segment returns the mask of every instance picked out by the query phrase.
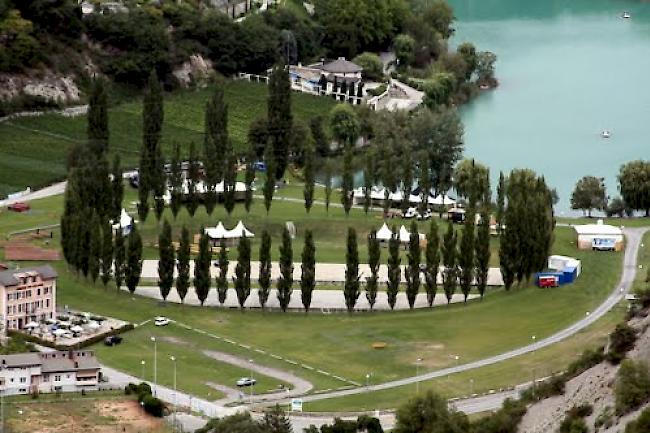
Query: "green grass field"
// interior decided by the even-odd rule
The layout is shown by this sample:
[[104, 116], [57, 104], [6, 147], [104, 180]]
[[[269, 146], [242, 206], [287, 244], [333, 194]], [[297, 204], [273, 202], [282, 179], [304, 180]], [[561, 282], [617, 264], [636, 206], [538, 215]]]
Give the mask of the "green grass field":
[[[0, 124], [0, 197], [7, 194], [30, 186], [34, 189], [65, 176], [65, 155], [70, 144], [86, 138], [86, 116], [71, 118], [53, 114], [47, 114], [39, 117], [17, 119]], [[203, 143], [204, 115], [205, 104], [211, 95], [211, 88], [181, 91], [165, 95], [165, 119], [163, 127], [163, 151], [169, 157], [173, 143], [179, 142], [187, 153], [189, 143], [193, 141], [200, 147]], [[228, 81], [225, 94], [229, 112], [229, 133], [236, 149], [245, 149], [248, 129], [253, 120], [266, 116], [267, 85], [238, 81]], [[110, 141], [110, 152], [119, 152], [126, 167], [135, 167], [141, 145], [142, 110], [140, 100], [111, 107], [109, 111]], [[307, 122], [312, 116], [327, 115], [335, 102], [329, 98], [322, 98], [294, 92], [292, 98], [294, 119], [299, 122]]]
[[[429, 310], [328, 315], [295, 313], [282, 314], [167, 305], [90, 283], [69, 273], [63, 263], [55, 264], [60, 274], [58, 304], [140, 323], [157, 315], [164, 315], [187, 325], [248, 345], [251, 349], [235, 346], [174, 326], [163, 328], [144, 327], [125, 335], [127, 343], [115, 348], [96, 347], [102, 362], [137, 376], [141, 375], [140, 359], [151, 355], [148, 338], [155, 332], [162, 342], [158, 353], [182, 355], [180, 362], [185, 372], [179, 379], [179, 388], [207, 397], [218, 398], [220, 394], [205, 384], [211, 379], [227, 385], [246, 372], [235, 367], [223, 365], [205, 356], [203, 350], [220, 350], [253, 359], [256, 363], [290, 370], [312, 382], [317, 390], [340, 387], [345, 383], [254, 351], [259, 348], [363, 384], [366, 374], [372, 371], [372, 382], [377, 383], [409, 376], [415, 374], [415, 358], [423, 357], [421, 372], [454, 365], [456, 355], [463, 364], [528, 344], [532, 335], [542, 339], [571, 324], [600, 304], [617, 282], [621, 267], [622, 254], [576, 250], [573, 228], [557, 227], [553, 253], [575, 256], [583, 261], [583, 273], [575, 284], [545, 291], [528, 285], [514, 287], [509, 293], [499, 289], [490, 290], [483, 301], [473, 301], [465, 305], [442, 306]], [[253, 212], [245, 217], [242, 205], [225, 225], [230, 227], [241, 217], [255, 233], [267, 226], [273, 234], [275, 252], [283, 222], [289, 218], [296, 223], [299, 234], [294, 246], [296, 260], [302, 247], [302, 236], [306, 227], [314, 229], [319, 261], [344, 262], [345, 232], [351, 224], [362, 237], [371, 228], [380, 226], [381, 220], [376, 213], [367, 216], [360, 211], [353, 211], [347, 219], [340, 208], [332, 208], [328, 217], [321, 206], [316, 206], [310, 215], [306, 215], [301, 203], [275, 201], [269, 216], [265, 216], [261, 203], [256, 201]], [[500, 365], [474, 371], [476, 390], [516, 383], [532, 364], [541, 369], [548, 364], [557, 370], [580, 349], [558, 350], [536, 358], [534, 354], [509, 361], [507, 375]], [[61, 196], [32, 202], [33, 210], [24, 214], [0, 213], [0, 238], [11, 231], [56, 222], [62, 205]], [[200, 211], [192, 220], [183, 212], [174, 226], [186, 223], [196, 231], [200, 225], [226, 219], [222, 208], [217, 208], [212, 218]], [[156, 257], [154, 247], [157, 224], [153, 217], [141, 226], [149, 257]], [[404, 392], [395, 392], [395, 398], [379, 397], [376, 401], [387, 407], [393, 406], [410, 393], [406, 387]], [[161, 360], [158, 376], [160, 381], [168, 385], [171, 377], [169, 367]], [[259, 393], [278, 385], [275, 379], [261, 378]], [[450, 394], [459, 395], [467, 393], [465, 386], [449, 387]], [[381, 351], [371, 348], [374, 342], [385, 342], [388, 346]], [[361, 261], [365, 260], [365, 242], [360, 242]], [[315, 409], [327, 409], [327, 403], [315, 404]], [[134, 192], [129, 190], [127, 201], [134, 199]], [[577, 343], [592, 341], [584, 335]]]

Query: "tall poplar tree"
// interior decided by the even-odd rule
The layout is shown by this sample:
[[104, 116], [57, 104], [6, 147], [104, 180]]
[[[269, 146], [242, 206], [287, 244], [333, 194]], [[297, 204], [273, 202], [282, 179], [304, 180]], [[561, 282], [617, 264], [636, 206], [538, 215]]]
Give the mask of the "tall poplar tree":
[[376, 300], [379, 282], [378, 281], [378, 275], [380, 266], [381, 252], [379, 240], [377, 238], [375, 229], [372, 229], [368, 237], [368, 263], [370, 270], [370, 276], [366, 278], [366, 298], [372, 311]]
[[343, 165], [343, 171], [341, 187], [342, 188], [341, 195], [341, 200], [346, 216], [349, 215], [353, 200], [353, 167], [352, 165], [353, 153], [351, 145], [346, 145], [344, 152]]
[[504, 223], [505, 204], [506, 190], [506, 180], [503, 173], [504, 172], [500, 172], [499, 177], [497, 188], [496, 218], [496, 226], [497, 234], [501, 236]]
[[111, 206], [109, 216], [111, 219], [115, 220], [119, 219], [121, 214], [124, 191], [123, 174], [121, 167], [120, 157], [119, 154], [115, 154], [111, 172], [112, 177], [111, 184]]
[[227, 275], [229, 266], [228, 251], [226, 247], [225, 240], [221, 238], [218, 259], [219, 274], [216, 278], [216, 287], [218, 295], [218, 299], [221, 305], [223, 305], [227, 297], [228, 289], [228, 280]]
[[133, 225], [128, 236], [128, 242], [126, 254], [126, 263], [125, 276], [126, 284], [130, 292], [134, 293], [140, 279], [142, 268], [142, 239], [135, 225]]
[[467, 212], [466, 217], [461, 235], [459, 252], [458, 256], [459, 276], [460, 287], [464, 297], [464, 302], [466, 302], [469, 295], [474, 277], [475, 258], [474, 254], [475, 248], [475, 228], [474, 224], [475, 218], [471, 205]]
[[399, 250], [400, 243], [396, 233], [396, 229], [394, 227], [392, 236], [389, 241], [388, 252], [388, 267], [387, 296], [389, 305], [392, 311], [395, 306], [401, 278], [401, 262]]
[[94, 78], [91, 83], [89, 95], [87, 119], [88, 119], [87, 128], [87, 135], [92, 152], [99, 156], [107, 153], [109, 142], [108, 109], [108, 94], [106, 82], [103, 78]]
[[228, 107], [224, 99], [224, 83], [220, 80], [214, 88], [214, 91], [210, 99], [206, 104], [205, 115], [205, 122], [204, 147], [203, 152], [204, 160], [206, 191], [204, 201], [208, 214], [212, 214], [215, 205], [217, 200], [216, 191], [216, 186], [225, 176], [225, 166], [227, 150], [229, 149], [229, 141], [227, 128], [228, 118]]
[[229, 148], [224, 156], [225, 161], [224, 170], [224, 207], [230, 217], [235, 207], [235, 198], [236, 176], [237, 176], [236, 169], [236, 162], [234, 152]]
[[432, 217], [429, 231], [426, 238], [427, 242], [425, 250], [425, 269], [424, 273], [425, 277], [425, 284], [428, 304], [431, 308], [434, 303], [437, 290], [437, 280], [440, 263], [440, 243], [437, 224], [435, 218]]
[[246, 161], [245, 182], [246, 189], [245, 194], [245, 201], [244, 205], [247, 213], [251, 212], [250, 211], [253, 200], [253, 184], [255, 180], [256, 173], [255, 160], [255, 154], [254, 149], [250, 149], [247, 155]]
[[88, 273], [94, 285], [99, 275], [101, 263], [100, 264], [101, 258], [102, 240], [100, 220], [97, 213], [93, 212], [90, 221], [87, 222], [88, 226], [89, 246], [88, 253]]
[[178, 253], [177, 269], [176, 290], [182, 304], [183, 303], [188, 291], [190, 284], [190, 252], [191, 254], [190, 235], [189, 230], [183, 225], [181, 232]]
[[292, 293], [293, 277], [293, 260], [292, 243], [289, 231], [285, 226], [282, 235], [282, 243], [279, 248], [280, 254], [279, 264], [280, 270], [280, 275], [277, 284], [277, 295], [280, 307], [285, 313], [290, 301]]
[[405, 271], [406, 275], [406, 294], [410, 309], [413, 309], [420, 287], [420, 269], [421, 257], [420, 240], [417, 225], [414, 220], [411, 225], [407, 256], [408, 266]]
[[429, 207], [429, 197], [432, 185], [430, 172], [428, 162], [425, 158], [421, 164], [419, 172], [419, 178], [420, 196], [421, 200], [419, 208], [420, 215], [424, 215], [427, 211]]
[[164, 219], [163, 226], [158, 238], [159, 251], [158, 272], [160, 293], [163, 301], [166, 301], [174, 282], [175, 254], [174, 248], [172, 242], [172, 228], [168, 221]]
[[289, 70], [284, 63], [281, 61], [274, 66], [269, 78], [269, 94], [267, 106], [268, 132], [269, 143], [276, 163], [275, 168], [274, 178], [278, 179], [282, 179], [288, 164], [289, 152], [293, 122], [291, 100], [291, 87], [289, 74]]
[[331, 200], [332, 190], [332, 175], [330, 166], [326, 162], [325, 169], [325, 202], [326, 212], [329, 213], [329, 209]]
[[304, 158], [304, 188], [303, 192], [304, 200], [304, 205], [307, 213], [309, 213], [312, 207], [314, 199], [315, 173], [314, 175], [315, 154], [312, 146], [307, 146]]
[[124, 238], [121, 228], [118, 228], [115, 234], [114, 247], [114, 277], [117, 290], [119, 291], [121, 288], [125, 278], [126, 254]]
[[359, 258], [356, 232], [354, 228], [350, 227], [348, 230], [347, 242], [346, 263], [344, 290], [344, 294], [346, 305], [348, 312], [353, 312], [358, 298], [360, 294], [359, 271]]
[[244, 237], [240, 239], [238, 247], [238, 261], [235, 270], [235, 276], [233, 280], [235, 290], [240, 308], [243, 310], [246, 301], [250, 295], [251, 288], [250, 286], [251, 264], [251, 250], [249, 238]]
[[483, 202], [480, 215], [481, 216], [477, 231], [476, 244], [475, 242], [476, 283], [477, 289], [482, 300], [487, 284], [489, 268], [490, 254], [490, 224], [489, 199]]
[[200, 179], [200, 169], [195, 147], [194, 142], [190, 142], [189, 156], [188, 160], [187, 187], [186, 208], [189, 214], [193, 217], [199, 205], [199, 194], [197, 190], [198, 183]]
[[104, 221], [101, 225], [101, 233], [102, 237], [101, 246], [101, 280], [105, 288], [112, 276], [113, 258], [114, 249], [113, 248], [113, 232], [111, 224], [107, 221]]
[[457, 235], [451, 222], [449, 222], [447, 231], [444, 236], [441, 250], [444, 269], [442, 270], [443, 287], [448, 303], [450, 303], [457, 287], [458, 273]]
[[371, 151], [366, 154], [366, 162], [363, 175], [364, 179], [364, 211], [367, 215], [372, 205], [371, 193], [372, 191], [374, 173], [375, 169], [374, 162], [374, 156]]
[[271, 207], [273, 197], [275, 190], [276, 178], [275, 180], [276, 166], [276, 162], [272, 152], [268, 150], [265, 155], [266, 172], [265, 173], [265, 182], [263, 188], [264, 203], [265, 205], [267, 215], [268, 215]]
[[262, 233], [259, 254], [259, 274], [258, 278], [259, 288], [258, 295], [260, 306], [264, 309], [269, 297], [271, 284], [271, 249], [272, 243], [271, 236], [265, 228]]
[[203, 227], [201, 227], [200, 234], [198, 254], [194, 262], [194, 289], [202, 307], [209, 294], [211, 279], [210, 273], [211, 259], [211, 251], [209, 239]]
[[170, 190], [170, 208], [175, 220], [182, 206], [183, 194], [182, 158], [181, 160], [180, 144], [177, 141], [174, 145], [172, 157], [170, 164], [170, 174], [169, 178]]
[[410, 206], [410, 195], [413, 184], [413, 160], [411, 154], [411, 150], [406, 143], [402, 148], [402, 156], [401, 160], [402, 164], [401, 176], [402, 184], [402, 211], [406, 211]]
[[153, 69], [144, 90], [143, 111], [143, 124], [142, 129], [143, 137], [139, 169], [139, 199], [138, 212], [141, 220], [145, 222], [149, 209], [148, 201], [150, 193], [154, 193], [155, 198], [164, 185], [163, 166], [160, 140], [164, 116], [162, 88], [155, 71]]
[[301, 279], [300, 283], [301, 291], [301, 300], [306, 312], [310, 311], [309, 310], [312, 298], [312, 294], [315, 287], [315, 269], [316, 263], [315, 252], [315, 248], [312, 231], [308, 229], [305, 232], [305, 241], [302, 253], [301, 262]]

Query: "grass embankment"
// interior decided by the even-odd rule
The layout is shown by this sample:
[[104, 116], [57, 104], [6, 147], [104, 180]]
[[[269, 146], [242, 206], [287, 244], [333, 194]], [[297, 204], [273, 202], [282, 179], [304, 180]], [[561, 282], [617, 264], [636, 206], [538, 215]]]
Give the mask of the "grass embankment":
[[[204, 356], [202, 350], [221, 350], [252, 359], [255, 363], [291, 370], [314, 383], [316, 389], [327, 389], [344, 385], [340, 381], [254, 351], [255, 347], [364, 384], [366, 373], [371, 372], [373, 384], [414, 375], [416, 357], [424, 358], [420, 371], [434, 370], [455, 364], [455, 355], [463, 363], [491, 356], [529, 343], [532, 335], [542, 339], [576, 321], [600, 304], [615, 285], [619, 277], [622, 254], [576, 250], [572, 228], [558, 227], [552, 252], [578, 257], [583, 262], [583, 273], [575, 284], [549, 290], [542, 290], [529, 286], [513, 288], [510, 292], [491, 290], [484, 300], [426, 310], [364, 314], [273, 314], [249, 311], [244, 312], [173, 305], [162, 306], [158, 302], [95, 286], [70, 274], [62, 263], [55, 265], [60, 272], [58, 303], [139, 323], [156, 315], [164, 315], [183, 323], [253, 347], [249, 350], [172, 326], [153, 330], [145, 328], [125, 335], [127, 343], [111, 349], [97, 347], [101, 359], [108, 364], [137, 376], [142, 375], [140, 361], [145, 355], [151, 357], [150, 334], [154, 331], [162, 342], [159, 351], [159, 381], [171, 386], [171, 372], [162, 355], [173, 351], [184, 356], [179, 362], [178, 388], [192, 391], [203, 397], [218, 395], [204, 383], [211, 380], [227, 385], [242, 372], [229, 370]], [[382, 220], [355, 210], [347, 220], [340, 209], [332, 209], [326, 217], [318, 206], [307, 217], [300, 203], [274, 202], [269, 218], [263, 217], [262, 204], [256, 203], [255, 212], [243, 220], [255, 231], [267, 224], [274, 233], [274, 251], [284, 221], [291, 217], [298, 228], [299, 237], [295, 242], [294, 250], [300, 250], [302, 229], [311, 225], [315, 231], [320, 260], [344, 261], [345, 231], [348, 225], [354, 225], [360, 235], [371, 227], [379, 227]], [[559, 352], [538, 360], [522, 357], [512, 361], [507, 369], [495, 366], [472, 373], [477, 391], [484, 387], [495, 388], [496, 377], [508, 384], [516, 383], [532, 364], [543, 365], [553, 359], [559, 360], [556, 369], [565, 364]], [[26, 215], [0, 214], [0, 236], [6, 230], [34, 226], [51, 219], [61, 206], [61, 197], [34, 202], [34, 210]], [[141, 227], [147, 243], [154, 239], [156, 224], [152, 219]], [[222, 217], [199, 214], [190, 224], [197, 226], [203, 221], [217, 222]], [[374, 342], [385, 342], [388, 346], [382, 350], [371, 349]], [[455, 394], [467, 394], [467, 386], [452, 387]], [[566, 351], [572, 356], [581, 350]], [[365, 256], [365, 246], [359, 248]], [[387, 401], [386, 407], [395, 406]]]
[[[53, 114], [47, 114], [42, 116], [10, 120], [0, 125], [0, 197], [27, 187], [37, 188], [65, 176], [65, 160], [67, 150], [71, 143], [84, 141], [86, 137], [86, 116], [71, 118]], [[187, 153], [189, 143], [193, 141], [200, 148], [203, 142], [204, 118], [205, 105], [212, 93], [210, 88], [175, 92], [165, 96], [165, 116], [162, 135], [163, 152], [169, 156], [174, 142], [180, 143]], [[228, 81], [225, 94], [229, 112], [229, 133], [235, 147], [242, 150], [246, 148], [246, 138], [249, 126], [255, 119], [266, 116], [267, 85], [242, 81]], [[110, 152], [119, 152], [124, 167], [136, 167], [142, 138], [142, 105], [140, 100], [111, 107], [109, 111], [110, 143]], [[317, 115], [327, 115], [335, 102], [329, 98], [322, 98], [300, 93], [292, 93], [292, 99], [294, 120], [304, 122]]]

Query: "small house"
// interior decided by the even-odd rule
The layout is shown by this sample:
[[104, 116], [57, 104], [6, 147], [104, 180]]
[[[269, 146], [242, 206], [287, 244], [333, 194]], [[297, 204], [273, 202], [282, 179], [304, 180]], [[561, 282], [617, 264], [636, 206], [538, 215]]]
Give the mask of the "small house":
[[621, 228], [615, 226], [604, 224], [602, 220], [598, 220], [596, 224], [574, 225], [577, 236], [577, 248], [583, 250], [610, 251], [621, 251], [624, 246], [624, 236]]

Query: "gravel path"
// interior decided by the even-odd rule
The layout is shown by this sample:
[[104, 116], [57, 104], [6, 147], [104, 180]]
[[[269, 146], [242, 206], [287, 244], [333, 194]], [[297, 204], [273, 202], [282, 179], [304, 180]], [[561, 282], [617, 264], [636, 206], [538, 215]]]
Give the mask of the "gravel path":
[[[286, 371], [250, 362], [246, 359], [223, 352], [206, 350], [202, 352], [207, 356], [216, 360], [229, 364], [266, 376], [291, 384], [292, 389], [283, 390], [276, 392], [254, 395], [252, 397], [246, 396], [244, 401], [251, 402], [260, 402], [282, 398], [288, 398], [294, 396], [305, 394], [311, 390], [313, 386], [310, 382]], [[235, 390], [237, 396], [230, 395], [223, 399], [213, 402], [216, 404], [220, 404], [224, 405], [233, 402], [239, 401], [239, 392]]]

